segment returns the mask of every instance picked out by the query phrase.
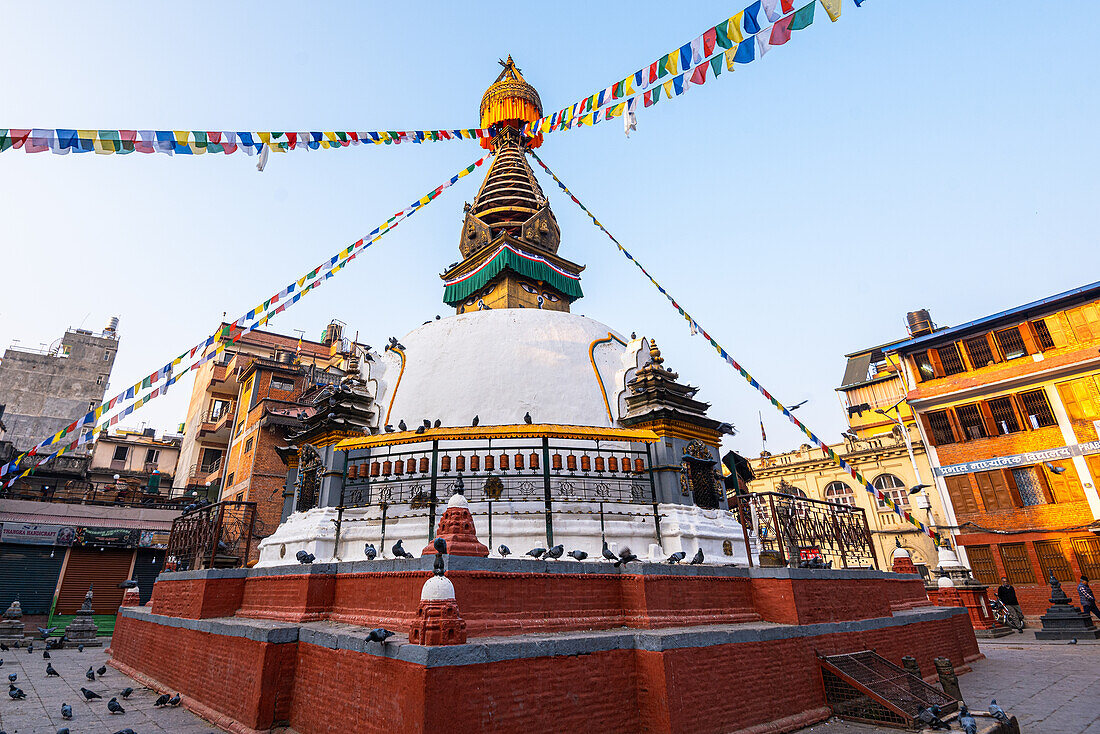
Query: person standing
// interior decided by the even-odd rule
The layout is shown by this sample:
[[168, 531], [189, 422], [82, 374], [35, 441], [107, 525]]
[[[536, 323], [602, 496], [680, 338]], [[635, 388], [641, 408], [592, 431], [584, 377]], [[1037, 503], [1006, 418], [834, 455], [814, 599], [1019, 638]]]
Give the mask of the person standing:
[[1100, 608], [1097, 607], [1096, 598], [1089, 585], [1089, 580], [1085, 575], [1081, 575], [1077, 588], [1083, 612], [1087, 614], [1095, 614], [1100, 620]]
[[[1026, 626], [1026, 620], [1019, 604], [1015, 588], [1008, 581], [1007, 577], [1002, 577], [1001, 584], [996, 590], [996, 594], [999, 600], [1009, 609], [1014, 611], [1021, 621], [1024, 621]], [[1022, 632], [1022, 630], [1017, 631]]]

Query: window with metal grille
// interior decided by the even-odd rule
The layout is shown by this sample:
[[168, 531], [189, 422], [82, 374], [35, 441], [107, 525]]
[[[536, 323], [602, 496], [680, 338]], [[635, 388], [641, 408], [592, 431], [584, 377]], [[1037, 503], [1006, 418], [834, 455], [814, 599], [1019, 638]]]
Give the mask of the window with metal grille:
[[273, 376], [271, 380], [271, 388], [286, 391], [290, 391], [294, 389], [294, 381], [291, 379]]
[[942, 410], [930, 413], [927, 416], [934, 443], [938, 446], [955, 443], [955, 439], [953, 434], [949, 417], [946, 410]]
[[987, 544], [979, 546], [965, 546], [966, 554], [975, 577], [982, 583], [988, 585], [995, 585], [999, 582], [991, 549]]
[[1039, 348], [1044, 351], [1054, 348], [1055, 344], [1051, 335], [1048, 327], [1044, 319], [1039, 319], [1031, 322], [1032, 327], [1036, 337], [1036, 341]]
[[1035, 466], [1011, 469], [1023, 506], [1033, 506], [1048, 503], [1042, 486], [1042, 480], [1036, 468]]
[[1028, 353], [1018, 328], [1012, 328], [994, 332], [995, 339], [1005, 360], [1010, 360], [1026, 356]]
[[244, 452], [247, 453], [251, 451], [253, 446], [253, 438], [250, 437], [246, 440], [244, 448]]
[[122, 461], [126, 460], [128, 453], [128, 446], [116, 446], [114, 450], [113, 457], [113, 461]]
[[933, 380], [936, 377], [935, 370], [928, 351], [923, 351], [914, 355], [914, 360], [918, 370], [921, 381]]
[[826, 485], [824, 492], [826, 500], [830, 502], [839, 503], [851, 506], [855, 506], [854, 493], [851, 487], [840, 481], [834, 481]]
[[983, 336], [975, 337], [964, 341], [972, 365], [976, 369], [986, 366], [995, 361], [987, 339], [983, 334]]
[[1005, 569], [1005, 574], [1011, 584], [1028, 584], [1035, 583], [1035, 579], [1033, 569], [1027, 556], [1026, 543], [1011, 543], [1009, 544], [1001, 544], [999, 548], [1001, 559]]
[[937, 348], [941, 364], [946, 375], [954, 375], [967, 371], [959, 353], [957, 344], [953, 343], [948, 345]]
[[1056, 421], [1045, 394], [1044, 390], [1034, 390], [1022, 393], [1019, 396], [1032, 427], [1036, 429], [1042, 427], [1055, 425]]
[[981, 414], [980, 410], [977, 404], [961, 405], [955, 409], [957, 417], [964, 434], [970, 439], [978, 439], [988, 437]]
[[1100, 538], [1073, 538], [1071, 542], [1075, 556], [1082, 574], [1092, 580], [1100, 578]]
[[1001, 397], [989, 401], [988, 405], [993, 418], [994, 424], [1000, 434], [1008, 434], [1020, 431], [1021, 429], [1010, 397]]
[[[905, 484], [899, 478], [892, 474], [881, 474], [875, 478], [872, 484], [876, 489], [880, 490], [893, 501], [896, 506], [903, 509], [908, 509], [909, 505], [908, 494]], [[883, 501], [878, 501], [879, 508], [884, 509], [888, 507]]]
[[1058, 540], [1034, 541], [1034, 547], [1040, 563], [1044, 581], [1050, 578], [1052, 572], [1056, 579], [1063, 582], [1073, 581], [1073, 572]]

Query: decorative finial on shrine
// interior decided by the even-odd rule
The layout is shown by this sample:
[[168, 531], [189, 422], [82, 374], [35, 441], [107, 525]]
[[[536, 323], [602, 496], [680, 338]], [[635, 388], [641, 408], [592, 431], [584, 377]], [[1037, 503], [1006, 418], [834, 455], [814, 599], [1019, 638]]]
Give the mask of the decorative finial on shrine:
[[658, 365], [662, 365], [664, 361], [659, 348], [655, 340], [650, 340], [650, 354], [651, 362]]

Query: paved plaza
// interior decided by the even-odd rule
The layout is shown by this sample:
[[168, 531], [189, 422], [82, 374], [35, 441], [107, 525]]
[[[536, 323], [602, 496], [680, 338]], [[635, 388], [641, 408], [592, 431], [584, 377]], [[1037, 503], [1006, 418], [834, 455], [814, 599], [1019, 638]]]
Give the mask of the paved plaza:
[[[108, 665], [106, 674], [91, 682], [84, 676], [90, 665], [97, 669], [106, 664], [108, 657], [104, 648], [85, 648], [84, 652], [67, 649], [50, 651], [51, 660], [43, 659], [41, 642], [35, 642], [33, 652], [28, 653], [25, 646], [0, 653], [3, 662], [0, 672], [5, 678], [12, 673], [17, 675], [16, 685], [26, 693], [27, 699], [13, 700], [6, 694], [0, 702], [0, 729], [6, 734], [53, 734], [64, 726], [73, 734], [111, 734], [128, 728], [139, 734], [165, 733], [178, 734], [204, 734], [222, 731], [183, 708], [153, 708], [160, 693], [143, 687]], [[106, 703], [116, 695], [125, 710], [125, 714], [110, 714]], [[99, 693], [103, 697], [86, 703], [80, 687]], [[63, 702], [72, 706], [73, 719], [68, 722], [62, 718], [61, 709]], [[45, 671], [48, 662], [55, 668], [60, 677], [47, 677]], [[121, 691], [131, 686], [135, 690], [127, 700], [121, 700]]]

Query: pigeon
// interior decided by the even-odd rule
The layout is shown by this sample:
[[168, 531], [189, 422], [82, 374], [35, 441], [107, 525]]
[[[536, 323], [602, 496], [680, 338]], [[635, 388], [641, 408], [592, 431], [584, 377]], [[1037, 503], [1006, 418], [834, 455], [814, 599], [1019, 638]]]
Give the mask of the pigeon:
[[91, 666], [88, 669], [85, 674], [88, 680], [94, 682], [95, 680], [95, 672]]
[[527, 424], [532, 424], [533, 420], [531, 415], [529, 411], [528, 410], [523, 417], [524, 422]]
[[107, 672], [107, 668], [104, 664], [98, 669], [96, 671], [97, 675], [101, 677]]
[[998, 705], [996, 699], [992, 699], [989, 708], [989, 713], [998, 721], [1002, 723], [1009, 723], [1010, 719], [1002, 707]]
[[1071, 645], [1075, 645], [1079, 643], [1077, 638], [1072, 638], [1067, 644]]
[[9, 690], [9, 696], [14, 700], [24, 699], [28, 696], [19, 688], [12, 685]]
[[131, 687], [125, 687], [121, 693], [122, 699], [128, 699], [133, 692], [135, 690]]
[[977, 723], [975, 718], [970, 713], [968, 709], [964, 704], [959, 708], [958, 721], [963, 730], [964, 734], [977, 734]]
[[365, 546], [365, 554], [368, 560], [374, 560], [377, 556], [377, 550], [373, 544], [367, 543]]
[[638, 560], [638, 556], [632, 553], [629, 548], [624, 548], [620, 553], [618, 559], [612, 564], [616, 567]]
[[538, 559], [542, 557], [542, 555], [546, 553], [546, 549], [541, 547], [536, 547], [527, 552], [525, 555], [533, 558]]
[[43, 640], [47, 640], [50, 634], [59, 627], [53, 627], [47, 628], [37, 627], [37, 628], [41, 635]]
[[433, 428], [437, 428], [437, 429], [441, 427], [441, 421], [440, 419], [436, 419], [433, 424]]
[[604, 540], [602, 550], [602, 556], [605, 560], [614, 561], [618, 560], [617, 556], [610, 550], [606, 541]]
[[306, 552], [305, 550], [299, 550], [296, 554], [296, 558], [300, 564], [307, 565], [312, 564], [315, 559], [314, 555]]
[[681, 561], [686, 557], [686, 552], [680, 551], [681, 552], [676, 552], [670, 555], [666, 561], [667, 563], [672, 564], [677, 564]]
[[70, 730], [67, 726], [62, 728], [58, 729], [56, 733], [54, 734], [70, 734]]
[[1, 668], [3, 664], [3, 660], [1, 657], [0, 659], [0, 666]]
[[77, 650], [78, 648], [78, 652], [83, 652], [84, 650], [84, 646], [83, 644], [79, 644]]
[[4, 643], [0, 643], [0, 651], [9, 651], [9, 647], [5, 644]]
[[420, 426], [415, 430], [415, 434], [419, 435], [424, 433], [427, 429], [425, 426]]
[[17, 680], [17, 676], [18, 677], [16, 673], [11, 673], [13, 674], [9, 674], [8, 678], [11, 683], [13, 683]]
[[950, 726], [939, 717], [941, 710], [939, 706], [933, 705], [933, 706], [920, 709], [915, 720], [924, 726], [922, 727], [936, 730], [949, 730]]
[[564, 556], [564, 550], [563, 545], [559, 544], [547, 550], [542, 557], [543, 560], [552, 559], [560, 559], [563, 554]]
[[430, 428], [432, 427], [431, 420], [429, 419], [424, 419], [423, 422], [423, 426], [425, 429]]
[[51, 663], [48, 663], [46, 667], [46, 673], [47, 677], [59, 677], [59, 673], [53, 667]]
[[49, 649], [43, 651], [43, 659], [47, 660], [51, 659], [51, 657], [49, 653]]
[[33, 643], [28, 643], [27, 650], [28, 654], [32, 653], [33, 651]]
[[704, 555], [702, 550], [700, 547], [689, 563], [689, 565], [699, 565], [703, 563], [704, 559]]
[[178, 707], [181, 702], [181, 695], [177, 692], [173, 697], [168, 700], [167, 705], [173, 707]]
[[108, 711], [113, 714], [124, 714], [125, 710], [118, 701], [117, 698], [112, 697], [114, 698], [110, 699], [107, 705]]
[[402, 540], [398, 540], [392, 548], [392, 554], [396, 557], [408, 559], [414, 558], [414, 556], [403, 549]]
[[169, 701], [171, 697], [167, 694], [161, 694], [154, 703], [154, 707], [162, 707], [166, 705]]
[[384, 427], [384, 432], [388, 433], [396, 432], [395, 431], [394, 427], [390, 424], [386, 424]]
[[99, 694], [93, 691], [87, 689], [81, 686], [80, 690], [84, 697], [88, 701], [101, 698]]
[[583, 561], [588, 558], [588, 553], [584, 551], [580, 550], [572, 550], [567, 554], [572, 558], [577, 561]]
[[506, 545], [502, 544], [498, 548], [498, 552], [502, 557], [506, 557], [511, 554], [510, 550]]
[[64, 702], [61, 707], [61, 714], [64, 720], [68, 720], [72, 719], [72, 709], [70, 705]]
[[133, 729], [129, 728], [125, 728], [116, 732], [113, 733], [116, 734], [136, 734], [136, 733]]
[[407, 430], [407, 425], [403, 419], [399, 421], [398, 425], [398, 429], [403, 432]]
[[128, 579], [118, 584], [118, 588], [128, 589], [137, 587], [138, 583], [136, 579]]
[[381, 644], [385, 644], [386, 640], [391, 636], [395, 634], [394, 632], [383, 628], [372, 629], [368, 634], [367, 640], [371, 642], [376, 642]]
[[473, 427], [477, 427], [479, 423], [479, 416], [475, 415], [472, 420], [471, 422], [471, 426]]

